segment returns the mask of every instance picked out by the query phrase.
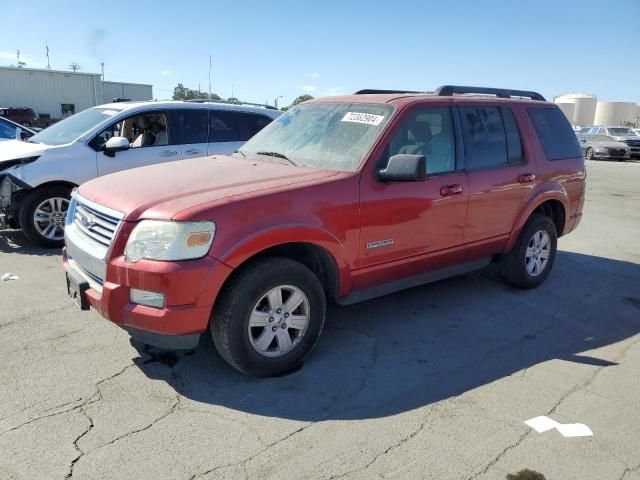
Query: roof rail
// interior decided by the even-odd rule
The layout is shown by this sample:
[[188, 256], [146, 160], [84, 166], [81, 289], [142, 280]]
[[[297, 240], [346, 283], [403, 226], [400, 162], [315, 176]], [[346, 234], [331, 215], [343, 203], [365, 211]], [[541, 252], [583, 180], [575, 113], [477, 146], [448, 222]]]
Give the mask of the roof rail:
[[371, 89], [363, 89], [356, 92], [355, 91], [355, 95], [372, 94], [412, 94], [427, 93], [425, 92], [412, 91], [404, 90], [393, 90]]
[[536, 92], [519, 90], [494, 88], [480, 87], [464, 86], [444, 85], [435, 90], [434, 94], [440, 96], [452, 96], [455, 94], [473, 94], [494, 95], [500, 98], [506, 98], [519, 97], [530, 98], [533, 100], [542, 101], [546, 101], [542, 95]]
[[218, 103], [232, 105], [239, 105], [260, 107], [273, 110], [280, 110], [273, 105], [255, 103], [239, 101], [238, 102], [214, 99], [199, 98], [197, 99], [192, 99], [186, 100], [187, 102], [198, 103]]

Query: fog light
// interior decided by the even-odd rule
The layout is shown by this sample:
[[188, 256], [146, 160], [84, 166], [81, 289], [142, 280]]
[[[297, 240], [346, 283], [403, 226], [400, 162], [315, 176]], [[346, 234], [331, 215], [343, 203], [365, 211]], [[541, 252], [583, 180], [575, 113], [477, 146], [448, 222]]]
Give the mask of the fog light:
[[132, 288], [130, 291], [130, 299], [131, 303], [133, 303], [159, 308], [163, 308], [165, 303], [165, 298], [163, 294], [154, 292], [136, 289]]

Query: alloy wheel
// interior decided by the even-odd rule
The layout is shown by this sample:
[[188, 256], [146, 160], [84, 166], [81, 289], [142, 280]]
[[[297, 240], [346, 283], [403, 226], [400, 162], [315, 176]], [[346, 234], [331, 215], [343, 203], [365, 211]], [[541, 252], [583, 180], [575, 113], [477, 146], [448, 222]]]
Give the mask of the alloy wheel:
[[248, 325], [248, 332], [250, 343], [256, 352], [266, 357], [278, 357], [286, 354], [293, 350], [301, 341], [308, 328], [310, 319], [310, 306], [307, 296], [299, 288], [289, 285], [282, 285], [273, 288], [263, 295], [253, 308]]
[[64, 228], [66, 215], [69, 205], [69, 200], [61, 197], [54, 197], [45, 200], [38, 205], [34, 212], [33, 221], [35, 227], [38, 233], [49, 240], [62, 240], [64, 237]]
[[541, 274], [545, 269], [548, 262], [551, 251], [551, 246], [550, 237], [547, 231], [543, 230], [539, 230], [532, 236], [527, 246], [525, 257], [525, 264], [527, 271], [530, 275], [535, 277]]

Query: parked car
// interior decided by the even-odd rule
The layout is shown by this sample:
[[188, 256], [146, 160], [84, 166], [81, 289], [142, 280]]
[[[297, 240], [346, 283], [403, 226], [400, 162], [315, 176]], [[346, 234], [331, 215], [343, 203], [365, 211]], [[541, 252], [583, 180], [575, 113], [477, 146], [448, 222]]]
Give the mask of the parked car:
[[590, 134], [603, 134], [612, 137], [615, 141], [619, 141], [623, 142], [629, 146], [631, 150], [631, 156], [636, 157], [640, 156], [640, 138], [633, 129], [626, 127], [616, 127], [594, 126], [589, 131]]
[[30, 138], [27, 142], [9, 141], [0, 143], [0, 214], [4, 214], [5, 222], [21, 228], [30, 240], [44, 247], [61, 247], [64, 242], [64, 220], [72, 189], [92, 178], [127, 169], [158, 163], [204, 156], [216, 153], [232, 153], [248, 139], [282, 113], [276, 110], [238, 105], [202, 104], [183, 102], [130, 102], [109, 104], [88, 109], [52, 125]]
[[5, 118], [0, 118], [0, 141], [11, 140], [25, 140], [36, 134], [36, 132], [29, 128], [23, 126]]
[[27, 127], [29, 127], [33, 125], [37, 118], [37, 117], [33, 109], [24, 107], [0, 107], [0, 116]]
[[627, 144], [616, 140], [612, 137], [600, 134], [588, 134], [584, 135], [580, 134], [578, 137], [583, 154], [587, 160], [600, 159], [613, 159], [623, 161], [630, 158], [631, 149]]
[[561, 110], [535, 92], [447, 86], [428, 94], [366, 90], [350, 96], [322, 98], [296, 105], [251, 139], [234, 156], [218, 155], [205, 162], [194, 160], [156, 165], [98, 178], [80, 186], [74, 193], [67, 218], [63, 256], [69, 294], [83, 310], [92, 307], [145, 344], [178, 349], [196, 348], [200, 335], [209, 330], [223, 359], [242, 372], [258, 376], [277, 375], [296, 367], [309, 355], [324, 326], [327, 296], [344, 305], [480, 268], [496, 260], [507, 283], [522, 288], [536, 288], [549, 275], [555, 259], [557, 238], [574, 230], [581, 219], [585, 188], [585, 164], [575, 134]]

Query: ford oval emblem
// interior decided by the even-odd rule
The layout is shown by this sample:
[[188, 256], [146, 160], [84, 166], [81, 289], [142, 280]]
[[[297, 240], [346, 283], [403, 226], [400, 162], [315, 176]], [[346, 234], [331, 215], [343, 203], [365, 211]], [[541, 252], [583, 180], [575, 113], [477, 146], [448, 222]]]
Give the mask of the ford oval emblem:
[[82, 224], [85, 228], [89, 229], [96, 225], [96, 224], [95, 220], [91, 217], [86, 215], [81, 215], [80, 220]]

